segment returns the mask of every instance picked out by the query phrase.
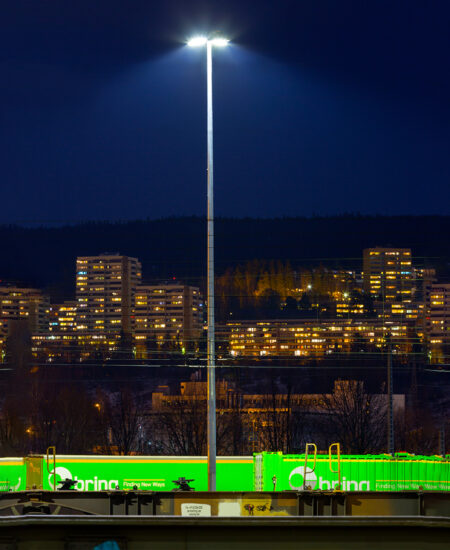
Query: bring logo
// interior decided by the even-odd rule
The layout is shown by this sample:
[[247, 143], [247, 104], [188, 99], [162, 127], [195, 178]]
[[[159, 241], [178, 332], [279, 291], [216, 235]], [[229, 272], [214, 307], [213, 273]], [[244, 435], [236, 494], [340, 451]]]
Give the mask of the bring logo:
[[300, 466], [293, 469], [290, 473], [288, 482], [291, 489], [296, 490], [305, 490], [303, 488], [314, 489], [317, 483], [317, 477], [314, 471], [307, 468], [305, 477], [305, 470], [304, 466]]
[[54, 482], [54, 473], [56, 473], [56, 486], [60, 481], [64, 481], [67, 479], [72, 479], [77, 482], [76, 485], [76, 489], [81, 491], [94, 490], [94, 491], [101, 490], [114, 490], [119, 485], [119, 481], [116, 479], [110, 480], [100, 479], [96, 476], [92, 479], [78, 479], [78, 477], [73, 475], [67, 468], [59, 466], [55, 470], [50, 472], [48, 480], [50, 487], [55, 491]]

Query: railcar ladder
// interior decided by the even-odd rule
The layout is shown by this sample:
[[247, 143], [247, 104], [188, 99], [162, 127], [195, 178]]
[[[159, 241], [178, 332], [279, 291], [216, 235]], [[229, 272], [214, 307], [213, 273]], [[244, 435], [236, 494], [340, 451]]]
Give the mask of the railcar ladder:
[[[56, 448], [55, 446], [51, 446], [47, 448], [46, 455], [46, 461], [47, 471], [50, 475], [53, 474], [53, 490], [55, 491], [57, 490], [56, 481]], [[49, 467], [50, 463], [50, 453], [52, 453], [51, 459], [52, 458], [53, 460], [53, 470], [51, 471]]]
[[[308, 488], [307, 483], [307, 474], [310, 473], [310, 474], [314, 472], [316, 466], [317, 448], [317, 447], [315, 443], [307, 443], [305, 449], [304, 475], [303, 478], [303, 490], [306, 490]], [[308, 471], [308, 466], [309, 448], [313, 448], [313, 456], [314, 460], [312, 468]]]
[[[337, 473], [338, 475], [338, 484], [335, 490], [341, 490], [341, 474], [340, 451], [340, 443], [332, 443], [329, 447], [329, 467], [331, 472], [333, 473]], [[333, 469], [332, 458], [332, 451], [333, 447], [336, 447], [336, 451], [337, 469], [335, 470]]]

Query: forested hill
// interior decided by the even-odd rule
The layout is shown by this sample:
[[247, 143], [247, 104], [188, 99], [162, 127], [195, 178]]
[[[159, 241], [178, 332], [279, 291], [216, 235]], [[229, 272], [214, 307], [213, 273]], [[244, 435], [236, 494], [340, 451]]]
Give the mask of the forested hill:
[[[205, 274], [206, 232], [206, 220], [198, 217], [185, 217], [117, 223], [97, 222], [69, 226], [27, 228], [16, 226], [0, 226], [0, 279], [45, 288], [55, 300], [73, 297], [74, 291], [75, 259], [77, 255], [95, 255], [103, 252], [116, 253], [138, 257], [142, 261], [144, 280], [149, 281], [175, 277], [196, 283]], [[290, 260], [292, 267], [318, 265], [361, 269], [363, 248], [377, 245], [411, 247], [418, 265], [436, 265], [445, 275], [450, 257], [450, 216], [373, 216], [345, 215], [336, 217], [261, 219], [216, 219], [216, 269], [219, 274], [229, 266], [255, 259], [271, 259]]]

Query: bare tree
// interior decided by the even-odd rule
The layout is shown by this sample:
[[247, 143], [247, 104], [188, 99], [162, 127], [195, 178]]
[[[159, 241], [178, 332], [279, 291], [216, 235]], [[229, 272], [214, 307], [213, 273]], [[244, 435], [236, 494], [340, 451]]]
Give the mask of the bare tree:
[[396, 424], [395, 423], [396, 443], [398, 449], [410, 452], [416, 454], [439, 454], [440, 450], [439, 439], [439, 429], [440, 425], [435, 419], [426, 406], [421, 406], [420, 415], [414, 410], [409, 409], [401, 418], [395, 418]]
[[116, 393], [108, 395], [104, 395], [99, 399], [98, 408], [101, 429], [103, 437], [104, 449], [111, 454], [127, 455], [131, 453], [142, 453], [142, 441], [145, 430], [146, 407], [143, 399], [128, 389], [124, 389]]
[[269, 391], [259, 401], [256, 426], [253, 430], [258, 440], [258, 450], [279, 451], [290, 453], [301, 448], [303, 441], [305, 414], [307, 410], [306, 402], [303, 395], [292, 393], [293, 386], [290, 379], [286, 376], [282, 385], [272, 374], [269, 380]]
[[3, 403], [0, 412], [0, 452], [2, 456], [21, 455], [27, 451], [26, 444], [26, 437], [31, 432], [27, 432], [23, 417], [20, 414], [17, 405], [18, 404], [8, 397]]
[[260, 404], [260, 411], [258, 415], [258, 436], [259, 446], [263, 449], [269, 451], [282, 451], [287, 454], [290, 444], [290, 434], [291, 410], [290, 395], [274, 394], [264, 396]]
[[241, 407], [239, 394], [235, 394], [232, 402], [228, 404], [228, 407], [219, 409], [217, 417], [217, 430], [219, 435], [217, 439], [217, 444], [218, 454], [236, 456], [247, 454], [249, 453], [249, 441], [246, 432], [245, 413]]
[[304, 447], [305, 418], [307, 411], [306, 403], [301, 395], [294, 395], [287, 393], [285, 394], [267, 395], [263, 397], [260, 406], [260, 410], [257, 414], [257, 424], [255, 432], [258, 438], [258, 448], [261, 450], [274, 451], [281, 451], [286, 454], [299, 451]]
[[153, 412], [151, 423], [151, 431], [154, 447], [158, 448], [162, 454], [185, 455], [201, 456], [206, 453], [206, 436], [207, 432], [206, 419], [206, 400], [201, 398], [193, 398], [186, 400], [176, 396], [171, 402], [164, 405], [160, 410]]
[[96, 438], [99, 434], [95, 432], [95, 419], [97, 410], [94, 405], [93, 401], [81, 387], [69, 386], [62, 388], [58, 393], [56, 401], [55, 422], [55, 444], [58, 451], [74, 454], [79, 453], [91, 452], [97, 442]]
[[319, 407], [322, 413], [326, 414], [324, 429], [326, 433], [324, 434], [329, 443], [334, 442], [340, 442], [344, 452], [358, 454], [376, 452], [385, 446], [386, 428], [387, 402], [385, 394], [379, 395], [369, 394], [365, 391], [363, 382], [357, 381], [336, 381], [333, 394], [323, 394]]
[[30, 436], [31, 448], [32, 452], [42, 452], [50, 446], [56, 445], [56, 427], [57, 405], [57, 397], [58, 391], [56, 387], [47, 381], [37, 373], [37, 376], [30, 382], [27, 407], [28, 411], [29, 432]]
[[32, 345], [31, 334], [29, 323], [25, 320], [10, 321], [9, 334], [6, 343], [6, 356], [8, 364], [14, 371], [14, 378], [13, 382], [20, 381], [27, 372], [32, 359], [31, 349]]

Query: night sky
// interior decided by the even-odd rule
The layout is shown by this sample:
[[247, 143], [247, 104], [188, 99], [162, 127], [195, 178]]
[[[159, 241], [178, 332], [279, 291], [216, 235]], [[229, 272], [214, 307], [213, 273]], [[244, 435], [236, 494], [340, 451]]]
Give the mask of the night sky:
[[206, 201], [206, 112], [204, 51], [186, 48], [185, 39], [204, 30], [223, 30], [234, 46], [215, 52], [214, 73], [216, 214], [226, 216], [289, 216], [353, 212], [392, 214], [449, 214], [450, 149], [450, 1], [316, 0], [162, 1], [118, 0], [10, 0], [0, 19], [1, 86], [0, 167], [2, 223], [83, 221], [88, 219], [121, 220], [205, 213]]

